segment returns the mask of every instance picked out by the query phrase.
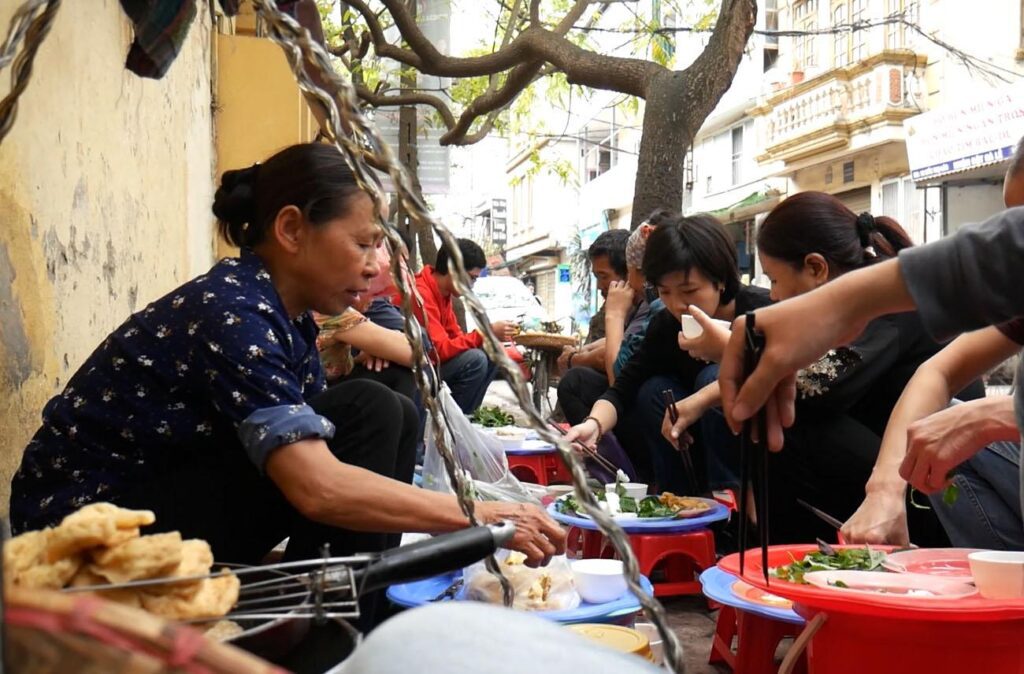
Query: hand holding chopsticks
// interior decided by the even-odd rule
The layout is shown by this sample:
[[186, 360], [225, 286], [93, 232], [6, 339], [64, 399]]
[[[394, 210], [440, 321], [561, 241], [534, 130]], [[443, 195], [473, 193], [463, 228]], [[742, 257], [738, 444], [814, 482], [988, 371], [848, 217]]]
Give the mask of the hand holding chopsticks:
[[[697, 496], [700, 492], [699, 483], [693, 464], [688, 442], [684, 442], [682, 438], [677, 440], [676, 446], [680, 453], [686, 475], [687, 485], [691, 496]], [[666, 412], [673, 427], [678, 423], [679, 417], [674, 394], [671, 389], [666, 389], [662, 391], [662, 397], [666, 406]]]
[[[610, 461], [599, 454], [596, 446], [591, 445], [580, 439], [571, 439], [571, 444], [583, 454], [598, 463], [607, 470], [616, 475], [623, 473], [620, 477], [625, 476], [627, 479], [620, 481], [628, 481], [628, 477], [616, 466]], [[547, 422], [558, 432], [563, 436], [567, 436], [568, 432], [551, 419]]]

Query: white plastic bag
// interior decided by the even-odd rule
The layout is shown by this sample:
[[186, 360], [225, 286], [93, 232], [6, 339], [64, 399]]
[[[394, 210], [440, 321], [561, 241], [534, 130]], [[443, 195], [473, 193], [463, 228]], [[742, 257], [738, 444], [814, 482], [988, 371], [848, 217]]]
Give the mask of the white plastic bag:
[[[514, 592], [513, 609], [528, 611], [546, 611], [569, 610], [576, 608], [581, 602], [568, 561], [564, 555], [552, 558], [548, 565], [536, 569], [525, 566], [525, 556], [521, 553], [502, 550], [495, 555], [504, 574], [508, 579]], [[481, 562], [465, 568], [464, 573], [465, 582], [459, 598], [502, 605], [502, 591], [498, 579], [487, 571]]]
[[[437, 401], [443, 412], [442, 421], [448, 447], [452, 448], [458, 466], [470, 480], [471, 498], [482, 500], [540, 503], [510, 471], [503, 446], [497, 438], [475, 428], [453, 399], [447, 386], [442, 384], [438, 392]], [[437, 448], [432, 420], [428, 411], [425, 438], [425, 454], [423, 470], [423, 486], [434, 491], [449, 492], [453, 491], [443, 460]]]

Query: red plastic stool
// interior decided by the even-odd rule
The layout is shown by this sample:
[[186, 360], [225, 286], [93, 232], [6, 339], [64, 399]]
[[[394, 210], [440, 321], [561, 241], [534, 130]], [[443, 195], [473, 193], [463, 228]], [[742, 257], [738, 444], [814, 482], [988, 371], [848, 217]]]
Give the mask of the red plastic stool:
[[506, 454], [510, 471], [520, 480], [546, 486], [553, 483], [571, 482], [571, 475], [555, 449], [550, 452], [523, 454]]
[[546, 472], [543, 457], [546, 455], [540, 454], [528, 454], [524, 455], [507, 455], [510, 472], [521, 481], [544, 485], [548, 484]]
[[[722, 606], [717, 621], [708, 663], [724, 663], [738, 674], [775, 674], [778, 669], [775, 664], [775, 651], [783, 638], [797, 636], [804, 626], [770, 619], [727, 606]], [[793, 670], [797, 674], [807, 674], [806, 655], [801, 655]], [[738, 637], [735, 654], [732, 649], [733, 637]]]
[[604, 541], [603, 536], [596, 532], [583, 529], [572, 525], [568, 530], [566, 546], [570, 557], [577, 559], [585, 559], [600, 558]]
[[[627, 534], [632, 548], [638, 560], [640, 573], [652, 579], [655, 596], [670, 596], [702, 594], [701, 584], [697, 578], [698, 572], [716, 565], [714, 535], [708, 528], [689, 532], [650, 534]], [[587, 530], [583, 532], [582, 548], [583, 558], [595, 557], [612, 558], [615, 554], [614, 549], [604, 541], [603, 535], [596, 531]], [[657, 565], [664, 563], [665, 580], [655, 583], [651, 574]]]

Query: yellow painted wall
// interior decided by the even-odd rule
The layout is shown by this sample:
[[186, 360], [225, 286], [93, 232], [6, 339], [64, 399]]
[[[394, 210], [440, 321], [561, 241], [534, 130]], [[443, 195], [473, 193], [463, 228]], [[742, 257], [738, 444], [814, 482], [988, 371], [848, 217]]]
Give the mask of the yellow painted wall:
[[[33, 79], [24, 95], [13, 131], [0, 146], [0, 513], [6, 513], [11, 475], [49, 397], [58, 392], [97, 344], [132, 312], [209, 267], [214, 255], [210, 209], [214, 165], [211, 101], [211, 32], [209, 11], [202, 2], [181, 54], [162, 80], [144, 80], [122, 68], [132, 36], [130, 25], [116, 0], [63, 3], [51, 33], [36, 59]], [[5, 34], [17, 1], [0, 3], [0, 29]], [[5, 94], [10, 71], [4, 71], [0, 94]]]
[[[216, 123], [217, 177], [227, 170], [249, 166], [292, 144], [312, 141], [316, 136], [319, 127], [302, 94], [282, 49], [269, 39], [243, 35], [220, 35], [217, 41]], [[232, 248], [221, 240], [218, 245], [218, 255], [233, 255]]]

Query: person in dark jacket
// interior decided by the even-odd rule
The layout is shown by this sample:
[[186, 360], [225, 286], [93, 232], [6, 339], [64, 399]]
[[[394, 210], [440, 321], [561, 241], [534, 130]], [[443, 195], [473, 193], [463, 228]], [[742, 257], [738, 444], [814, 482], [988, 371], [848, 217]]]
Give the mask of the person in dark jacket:
[[569, 437], [593, 446], [628, 414], [641, 431], [657, 485], [661, 490], [683, 493], [695, 491], [702, 492], [719, 477], [714, 464], [709, 465], [706, 438], [695, 437], [691, 447], [696, 475], [687, 476], [678, 449], [661, 436], [661, 423], [666, 407], [662, 391], [671, 390], [676, 399], [683, 399], [715, 381], [718, 367], [698, 359], [679, 347], [680, 317], [691, 306], [698, 306], [707, 316], [728, 321], [743, 313], [769, 303], [768, 292], [740, 284], [735, 245], [723, 226], [709, 214], [688, 217], [677, 216], [674, 221], [661, 225], [650, 234], [643, 260], [643, 275], [656, 289], [665, 308], [651, 318], [646, 334], [637, 351], [622, 369], [613, 386], [595, 403], [587, 417], [569, 431]]
[[[871, 321], [858, 338], [847, 345], [835, 349], [799, 373], [796, 380], [798, 422], [785, 434], [789, 451], [771, 455], [769, 465], [769, 505], [772, 543], [792, 543], [834, 538], [835, 532], [796, 502], [799, 498], [844, 521], [860, 506], [890, 415], [907, 383], [919, 366], [938, 351], [941, 346], [927, 334], [917, 312], [902, 312]], [[765, 273], [770, 280], [772, 300], [780, 301], [804, 294], [850, 272], [896, 256], [900, 250], [913, 246], [909, 236], [893, 218], [853, 213], [835, 197], [819, 192], [802, 192], [785, 199], [767, 217], [758, 231], [758, 254]], [[948, 544], [933, 511], [910, 508], [911, 539], [922, 545]], [[977, 381], [959, 395], [962, 400], [984, 395]]]

